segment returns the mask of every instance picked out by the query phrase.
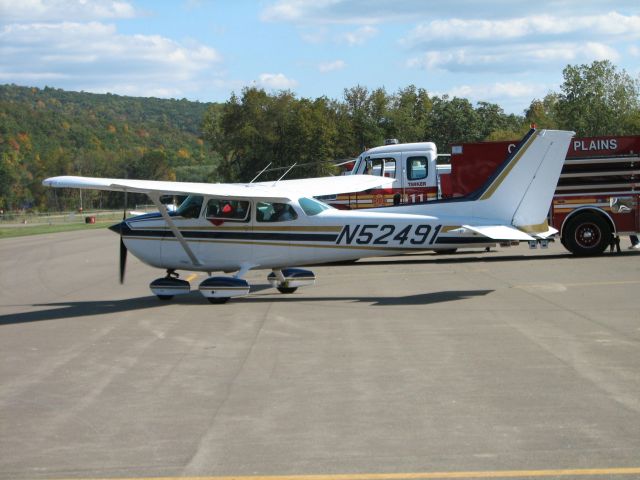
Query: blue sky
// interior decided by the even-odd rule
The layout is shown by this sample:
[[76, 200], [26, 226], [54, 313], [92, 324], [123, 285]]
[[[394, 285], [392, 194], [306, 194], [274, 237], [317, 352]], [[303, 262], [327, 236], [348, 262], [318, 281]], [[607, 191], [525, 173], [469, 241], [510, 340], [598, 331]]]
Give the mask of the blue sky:
[[640, 74], [640, 0], [588, 1], [563, 0], [528, 2], [497, 0], [476, 1], [468, 0], [431, 1], [417, 0], [228, 0], [195, 0], [167, 1], [131, 0], [0, 0], [0, 82], [42, 87], [48, 86], [70, 90], [223, 102], [244, 87], [254, 85], [270, 91], [289, 89], [301, 97], [343, 98], [343, 90], [361, 84], [371, 89], [384, 87], [390, 94], [413, 83], [432, 94], [464, 97], [473, 102], [486, 101], [497, 103], [510, 113], [522, 113], [534, 98], [541, 98], [550, 91], [559, 91], [564, 66], [607, 59], [637, 78]]

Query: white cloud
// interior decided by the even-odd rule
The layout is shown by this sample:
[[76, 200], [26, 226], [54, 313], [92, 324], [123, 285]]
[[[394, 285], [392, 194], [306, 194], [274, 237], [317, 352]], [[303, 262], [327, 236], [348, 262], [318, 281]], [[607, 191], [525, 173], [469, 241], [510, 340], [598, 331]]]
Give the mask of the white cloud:
[[591, 59], [596, 60], [610, 60], [615, 63], [620, 57], [618, 51], [611, 47], [607, 45], [601, 43], [593, 42], [587, 42], [583, 47], [586, 51]]
[[343, 69], [346, 67], [346, 62], [342, 60], [337, 60], [329, 62], [323, 62], [318, 65], [318, 70], [322, 73], [326, 73]]
[[57, 87], [75, 89], [81, 84], [83, 90], [98, 92], [106, 91], [146, 96], [150, 95], [179, 96], [198, 84], [202, 87], [201, 75], [205, 72], [215, 78], [215, 68], [222, 59], [216, 50], [196, 42], [180, 43], [159, 35], [123, 35], [118, 33], [115, 26], [96, 22], [83, 23], [65, 22], [54, 23], [10, 24], [0, 28], [0, 80], [39, 85], [55, 78]]
[[[377, 2], [365, 2], [337, 0], [279, 0], [265, 7], [261, 15], [262, 21], [275, 22], [281, 21], [286, 22], [312, 24], [353, 24], [363, 23], [368, 24], [380, 22], [386, 20], [385, 16], [378, 13], [372, 14], [371, 3]], [[388, 4], [387, 19], [394, 8], [394, 4]]]
[[529, 105], [533, 98], [542, 98], [550, 91], [557, 88], [557, 85], [516, 82], [497, 82], [490, 84], [466, 84], [455, 86], [445, 91], [440, 92], [436, 91], [431, 93], [440, 96], [446, 94], [452, 97], [466, 98], [473, 103], [482, 102], [496, 103], [508, 113], [514, 113], [521, 114]]
[[371, 38], [375, 36], [379, 32], [376, 28], [369, 25], [365, 25], [352, 32], [348, 32], [340, 36], [339, 39], [345, 42], [350, 46], [362, 45]]
[[587, 62], [607, 58], [614, 61], [619, 58], [618, 52], [610, 46], [596, 42], [588, 42], [584, 44], [579, 43], [510, 44], [491, 46], [474, 46], [428, 51], [423, 54], [409, 58], [406, 62], [406, 67], [465, 73], [491, 72], [496, 74], [505, 73], [520, 73], [540, 69], [556, 69], [572, 62]]
[[513, 98], [526, 98], [530, 99], [540, 95], [546, 90], [538, 84], [527, 84], [520, 82], [499, 82], [488, 85], [462, 85], [451, 88], [447, 93], [451, 96], [463, 97], [467, 98], [476, 99], [476, 101], [489, 101], [504, 97]]
[[363, 45], [369, 40], [377, 35], [379, 31], [376, 27], [369, 25], [364, 25], [357, 28], [346, 31], [336, 31], [344, 29], [324, 26], [303, 28], [299, 29], [299, 34], [304, 41], [315, 45], [330, 43], [341, 45], [345, 44], [351, 47]]
[[[261, 13], [261, 19], [265, 21], [304, 24], [379, 24], [398, 21], [417, 21], [428, 19], [450, 17], [453, 11], [458, 18], [477, 19], [489, 16], [494, 19], [520, 17], [524, 18], [540, 15], [541, 4], [534, 2], [507, 2], [503, 0], [484, 0], [480, 9], [477, 0], [449, 0], [445, 2], [427, 2], [421, 0], [274, 0], [267, 2]], [[553, 11], [557, 18], [561, 20], [575, 17], [577, 13], [584, 15], [602, 16], [603, 7], [602, 0], [554, 0], [544, 4], [548, 11]], [[615, 7], [621, 11], [637, 11], [637, 0], [615, 0]]]
[[135, 9], [129, 2], [117, 0], [24, 0], [17, 1], [13, 0], [0, 0], [1, 23], [44, 22], [73, 21], [84, 21], [123, 18], [130, 18], [136, 15]]
[[613, 11], [602, 15], [583, 16], [575, 15], [570, 18], [547, 15], [541, 15], [500, 20], [483, 20], [454, 18], [446, 20], [436, 20], [416, 26], [400, 43], [410, 47], [441, 45], [459, 45], [480, 42], [496, 43], [529, 39], [543, 40], [549, 37], [560, 37], [570, 35], [581, 35], [587, 38], [621, 36], [640, 37], [640, 16], [626, 16]]
[[259, 75], [259, 79], [257, 83], [261, 86], [265, 88], [277, 90], [283, 90], [295, 88], [298, 84], [298, 82], [292, 79], [287, 78], [284, 74], [280, 73], [275, 74], [271, 73], [264, 73]]

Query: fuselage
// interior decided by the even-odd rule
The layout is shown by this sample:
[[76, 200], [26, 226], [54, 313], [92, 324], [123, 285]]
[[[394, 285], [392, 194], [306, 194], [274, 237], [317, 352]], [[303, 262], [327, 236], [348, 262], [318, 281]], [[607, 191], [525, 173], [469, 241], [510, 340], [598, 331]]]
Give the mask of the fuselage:
[[404, 252], [467, 246], [475, 241], [484, 244], [487, 238], [462, 228], [464, 219], [409, 214], [336, 210], [314, 199], [304, 198], [286, 201], [281, 200], [227, 199], [218, 197], [192, 196], [175, 212], [170, 213], [171, 219], [198, 260], [195, 264], [160, 213], [133, 217], [112, 228], [120, 232], [128, 250], [145, 263], [159, 268], [204, 271], [234, 271], [245, 268], [277, 268], [349, 260], [372, 256], [385, 256]]

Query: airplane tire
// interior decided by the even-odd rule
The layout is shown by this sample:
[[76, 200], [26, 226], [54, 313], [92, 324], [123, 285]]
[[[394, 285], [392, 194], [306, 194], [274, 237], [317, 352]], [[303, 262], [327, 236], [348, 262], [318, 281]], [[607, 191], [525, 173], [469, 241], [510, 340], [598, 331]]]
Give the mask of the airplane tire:
[[229, 301], [230, 297], [207, 297], [208, 301], [212, 304], [223, 304]]
[[599, 255], [604, 252], [611, 241], [611, 229], [607, 222], [599, 216], [589, 213], [585, 213], [576, 216], [570, 220], [563, 230], [562, 241], [563, 245], [573, 254], [579, 256], [590, 256]]
[[168, 301], [172, 299], [173, 297], [173, 295], [157, 295], [157, 298], [162, 301]]
[[294, 293], [297, 289], [297, 287], [277, 287], [277, 289], [280, 293], [285, 294], [290, 294]]

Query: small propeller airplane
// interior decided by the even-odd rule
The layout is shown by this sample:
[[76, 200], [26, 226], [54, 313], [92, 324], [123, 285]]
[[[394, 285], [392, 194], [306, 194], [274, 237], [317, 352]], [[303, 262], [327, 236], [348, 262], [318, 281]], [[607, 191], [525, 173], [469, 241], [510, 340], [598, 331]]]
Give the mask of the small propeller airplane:
[[[471, 197], [446, 201], [430, 201], [418, 215], [403, 207], [390, 207], [372, 212], [337, 210], [312, 197], [365, 190], [386, 185], [393, 180], [378, 176], [360, 175], [239, 184], [210, 184], [65, 176], [49, 178], [43, 181], [44, 186], [142, 193], [148, 196], [160, 212], [127, 218], [109, 228], [120, 235], [120, 281], [123, 283], [127, 250], [148, 265], [166, 270], [166, 275], [151, 282], [150, 289], [159, 299], [166, 300], [191, 291], [190, 283], [179, 278], [178, 270], [207, 272], [209, 277], [199, 284], [198, 291], [212, 303], [223, 303], [234, 297], [248, 295], [251, 285], [242, 277], [251, 269], [272, 269], [267, 278], [271, 285], [286, 295], [315, 282], [315, 274], [298, 266], [327, 263], [431, 249], [440, 235], [458, 236], [465, 243], [471, 238], [499, 241], [530, 241], [549, 234], [546, 217], [573, 132], [532, 129], [484, 186]], [[163, 195], [189, 195], [175, 211], [169, 212], [160, 200]], [[218, 270], [234, 276], [210, 276]]]

